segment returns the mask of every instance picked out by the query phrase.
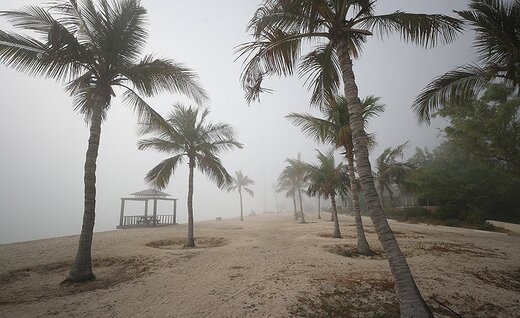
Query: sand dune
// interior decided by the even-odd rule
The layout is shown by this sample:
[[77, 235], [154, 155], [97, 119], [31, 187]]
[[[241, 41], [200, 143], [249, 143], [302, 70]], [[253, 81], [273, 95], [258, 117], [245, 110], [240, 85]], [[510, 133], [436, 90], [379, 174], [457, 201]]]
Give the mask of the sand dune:
[[[187, 226], [183, 225], [155, 228], [120, 230], [95, 234], [93, 246], [96, 282], [77, 286], [62, 287], [58, 284], [66, 275], [75, 252], [77, 237], [73, 236], [19, 243], [0, 245], [0, 317], [373, 317], [392, 317], [398, 315], [397, 301], [388, 266], [369, 220], [365, 219], [370, 244], [380, 254], [370, 257], [350, 255], [355, 239], [354, 218], [342, 216], [340, 220], [343, 239], [331, 239], [332, 225], [327, 214], [321, 221], [309, 213], [307, 224], [295, 223], [290, 216], [272, 215], [247, 216], [245, 222], [234, 220], [200, 222], [195, 225], [197, 249], [181, 249]], [[415, 276], [418, 286], [438, 317], [452, 316], [437, 300], [466, 317], [518, 317], [520, 310], [520, 237], [448, 227], [390, 222]]]

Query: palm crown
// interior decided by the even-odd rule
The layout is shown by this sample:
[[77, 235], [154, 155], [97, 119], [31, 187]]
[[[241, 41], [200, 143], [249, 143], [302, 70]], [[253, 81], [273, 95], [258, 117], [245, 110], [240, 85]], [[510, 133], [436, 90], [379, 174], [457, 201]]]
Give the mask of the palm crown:
[[178, 104], [166, 119], [168, 126], [158, 125], [143, 125], [142, 134], [153, 134], [153, 137], [139, 140], [138, 145], [139, 150], [151, 149], [174, 155], [164, 160], [147, 173], [146, 179], [159, 188], [165, 188], [176, 168], [187, 158], [192, 168], [197, 168], [205, 174], [221, 188], [228, 185], [232, 182], [232, 178], [223, 166], [218, 156], [222, 151], [237, 148], [242, 148], [242, 144], [235, 140], [235, 132], [230, 125], [223, 123], [212, 124], [206, 121], [210, 110], [204, 109], [200, 111], [191, 107], [186, 107]]
[[254, 185], [255, 182], [246, 175], [243, 175], [243, 174], [240, 170], [235, 172], [235, 177], [232, 177], [232, 182], [229, 188], [229, 191], [239, 191], [239, 193], [242, 189], [252, 196], [254, 196], [254, 192], [249, 188], [249, 186]]
[[35, 6], [27, 6], [20, 10], [0, 12], [17, 28], [32, 32], [37, 38], [27, 35], [16, 34], [0, 31], [0, 59], [3, 63], [20, 71], [33, 75], [48, 77], [67, 81], [67, 91], [74, 96], [74, 109], [90, 120], [94, 107], [101, 108], [103, 119], [110, 105], [111, 97], [115, 96], [114, 86], [124, 89], [123, 100], [140, 116], [140, 120], [162, 122], [162, 118], [140, 96], [152, 96], [162, 91], [169, 91], [184, 94], [199, 103], [206, 99], [206, 93], [199, 85], [194, 72], [170, 59], [161, 59], [149, 54], [140, 59], [141, 53], [146, 43], [147, 32], [144, 27], [146, 22], [146, 11], [137, 0], [128, 0], [113, 2], [102, 0], [96, 6], [92, 0], [57, 1], [47, 8]]
[[413, 108], [420, 121], [429, 122], [433, 113], [440, 108], [452, 104], [457, 105], [478, 95], [488, 82], [497, 80], [516, 90], [520, 85], [520, 53], [518, 49], [520, 45], [520, 3], [516, 1], [486, 0], [472, 0], [470, 4], [470, 10], [456, 11], [459, 16], [476, 31], [474, 45], [477, 55], [477, 61], [460, 67], [434, 79], [420, 94], [414, 102]]
[[[399, 33], [404, 40], [426, 46], [434, 46], [438, 41], [450, 43], [461, 28], [459, 20], [442, 15], [413, 14], [398, 11], [385, 15], [374, 15], [375, 1], [361, 0], [350, 1], [344, 0], [265, 0], [260, 8], [256, 11], [248, 26], [255, 40], [238, 46], [239, 57], [245, 56], [247, 60], [241, 78], [247, 101], [257, 100], [260, 93], [269, 90], [262, 87], [262, 81], [268, 75], [292, 75], [297, 68], [301, 77], [306, 77], [309, 85], [313, 89], [312, 102], [318, 104], [337, 91], [340, 86], [340, 65], [336, 50], [339, 41], [346, 41], [350, 54], [354, 57], [358, 56], [367, 37], [374, 33], [385, 35], [394, 32]], [[313, 47], [311, 51], [302, 56], [304, 40], [312, 41]]]

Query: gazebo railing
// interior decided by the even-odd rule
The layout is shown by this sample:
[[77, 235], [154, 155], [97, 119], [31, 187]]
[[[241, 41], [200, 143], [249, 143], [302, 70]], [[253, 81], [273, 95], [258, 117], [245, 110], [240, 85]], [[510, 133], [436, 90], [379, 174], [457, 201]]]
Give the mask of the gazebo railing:
[[[152, 216], [134, 215], [135, 216], [123, 216], [122, 223], [120, 226], [125, 227], [139, 227], [154, 226], [154, 217]], [[155, 221], [155, 225], [175, 224], [174, 215], [156, 215]]]

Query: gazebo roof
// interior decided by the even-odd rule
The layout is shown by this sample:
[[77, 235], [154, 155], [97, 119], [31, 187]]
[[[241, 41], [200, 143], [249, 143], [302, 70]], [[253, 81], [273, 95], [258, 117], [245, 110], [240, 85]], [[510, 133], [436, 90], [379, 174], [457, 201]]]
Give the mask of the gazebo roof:
[[162, 198], [167, 196], [171, 196], [171, 195], [160, 191], [155, 189], [149, 189], [145, 190], [129, 194], [136, 197], [143, 198]]

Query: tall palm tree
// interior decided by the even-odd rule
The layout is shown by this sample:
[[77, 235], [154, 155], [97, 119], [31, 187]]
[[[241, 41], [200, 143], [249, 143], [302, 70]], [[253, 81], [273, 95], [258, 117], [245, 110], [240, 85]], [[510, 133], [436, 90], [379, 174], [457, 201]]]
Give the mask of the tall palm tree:
[[304, 164], [301, 160], [301, 154], [298, 154], [297, 159], [286, 159], [287, 165], [280, 174], [279, 179], [282, 183], [284, 182], [289, 184], [293, 187], [294, 195], [298, 194], [298, 196], [300, 207], [300, 223], [306, 223], [304, 214], [302, 196], [301, 191], [305, 184], [303, 172], [302, 167], [303, 169]]
[[84, 206], [83, 223], [75, 259], [68, 276], [62, 283], [82, 282], [95, 279], [92, 269], [91, 252], [96, 200], [96, 167], [102, 122], [106, 117], [116, 90], [122, 93], [123, 101], [136, 113], [141, 122], [164, 124], [164, 119], [142, 98], [152, 96], [165, 91], [181, 93], [200, 103], [207, 98], [205, 92], [198, 83], [195, 73], [189, 69], [169, 59], [158, 59], [149, 54], [139, 59], [146, 43], [147, 33], [145, 28], [146, 18], [146, 11], [137, 0], [113, 1], [101, 0], [96, 4], [91, 0], [68, 1], [54, 1], [50, 7], [28, 6], [18, 10], [0, 12], [16, 28], [33, 33], [36, 37], [26, 35], [0, 31], [0, 61], [5, 65], [33, 76], [41, 76], [66, 82], [66, 90], [73, 98], [73, 108], [83, 116], [90, 127], [90, 131], [84, 169]]
[[[250, 21], [248, 28], [255, 39], [238, 47], [239, 57], [246, 57], [246, 62], [241, 78], [243, 87], [246, 91], [246, 99], [250, 101], [256, 100], [261, 92], [268, 91], [262, 85], [263, 78], [272, 75], [292, 75], [299, 65], [300, 76], [307, 76], [313, 92], [311, 101], [316, 104], [339, 89], [342, 83], [348, 106], [358, 173], [365, 198], [370, 211], [374, 227], [386, 253], [393, 276], [395, 280], [400, 301], [401, 316], [432, 317], [431, 313], [417, 288], [406, 261], [389, 226], [380, 203], [375, 187], [368, 155], [367, 140], [362, 117], [362, 109], [354, 76], [352, 59], [358, 57], [363, 43], [375, 32], [383, 36], [397, 31], [403, 40], [429, 48], [440, 42], [448, 43], [453, 41], [456, 35], [462, 28], [459, 20], [442, 15], [412, 14], [399, 11], [384, 15], [375, 15], [376, 1], [362, 0], [265, 0]], [[303, 41], [309, 42], [313, 50], [302, 57], [302, 49], [310, 46], [302, 46]]]
[[420, 121], [429, 122], [432, 113], [447, 105], [457, 105], [464, 101], [473, 99], [484, 89], [487, 83], [494, 81], [501, 81], [507, 86], [514, 89], [520, 88], [520, 22], [520, 1], [488, 0], [472, 0], [469, 6], [471, 10], [455, 11], [476, 33], [474, 47], [478, 56], [476, 62], [459, 67], [436, 78], [426, 86], [414, 102], [413, 108]]
[[386, 148], [380, 156], [376, 160], [376, 175], [381, 201], [381, 205], [383, 205], [384, 191], [387, 190], [391, 198], [393, 199], [392, 185], [399, 184], [404, 180], [406, 175], [411, 169], [411, 164], [407, 162], [402, 162], [398, 161], [398, 158], [402, 158], [404, 149], [407, 147], [408, 141], [394, 148], [390, 147]]
[[151, 149], [173, 155], [162, 161], [147, 173], [146, 180], [159, 189], [165, 188], [177, 168], [187, 159], [189, 171], [187, 204], [188, 212], [188, 230], [185, 247], [195, 247], [193, 232], [193, 183], [194, 169], [196, 168], [203, 173], [220, 188], [228, 187], [233, 180], [224, 167], [218, 155], [223, 151], [244, 147], [235, 140], [235, 132], [230, 125], [223, 123], [212, 124], [207, 121], [209, 113], [208, 109], [201, 110], [177, 104], [166, 119], [167, 125], [146, 125], [142, 127], [142, 133], [153, 135], [149, 138], [138, 140], [138, 149], [142, 150]]
[[334, 227], [333, 238], [341, 238], [336, 201], [336, 196], [339, 194], [347, 194], [350, 183], [347, 172], [347, 168], [340, 162], [337, 166], [335, 163], [334, 155], [332, 150], [324, 154], [317, 150], [318, 164], [305, 164], [303, 167], [304, 178], [309, 183], [308, 194], [311, 195], [321, 194], [326, 199], [331, 198], [332, 212], [334, 216]]
[[[318, 141], [331, 144], [338, 148], [343, 147], [348, 166], [349, 180], [355, 180], [354, 156], [352, 134], [349, 124], [349, 114], [345, 97], [335, 96], [332, 98], [327, 98], [325, 103], [320, 109], [325, 118], [316, 117], [310, 114], [291, 113], [287, 117], [297, 126], [299, 126], [306, 135], [313, 138]], [[356, 226], [357, 238], [357, 248], [359, 253], [369, 255], [371, 252], [363, 227], [359, 199], [358, 183], [355, 181], [350, 183], [350, 189], [352, 200]], [[363, 109], [363, 117], [366, 125], [369, 119], [383, 112], [385, 105], [380, 102], [380, 98], [371, 95], [364, 98], [361, 102]], [[369, 134], [369, 142], [374, 143], [373, 139]]]
[[252, 196], [254, 196], [254, 192], [250, 189], [248, 187], [252, 185], [254, 185], [255, 182], [246, 175], [243, 175], [241, 171], [240, 170], [235, 172], [236, 177], [232, 177], [232, 183], [228, 190], [229, 191], [238, 191], [240, 199], [240, 221], [244, 221], [243, 215], [243, 211], [242, 190], [244, 190], [245, 191]]

